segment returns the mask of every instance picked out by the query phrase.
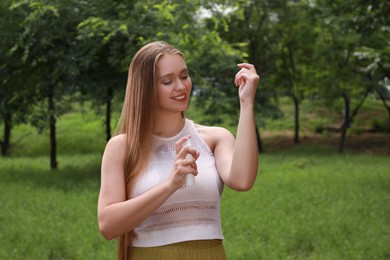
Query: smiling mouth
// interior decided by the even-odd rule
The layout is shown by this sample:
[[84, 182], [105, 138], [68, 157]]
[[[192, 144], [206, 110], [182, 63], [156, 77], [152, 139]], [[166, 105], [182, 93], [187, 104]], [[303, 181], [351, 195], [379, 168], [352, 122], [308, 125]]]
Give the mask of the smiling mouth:
[[172, 99], [180, 101], [184, 100], [186, 97], [186, 96], [184, 93], [183, 95], [177, 96], [172, 98]]

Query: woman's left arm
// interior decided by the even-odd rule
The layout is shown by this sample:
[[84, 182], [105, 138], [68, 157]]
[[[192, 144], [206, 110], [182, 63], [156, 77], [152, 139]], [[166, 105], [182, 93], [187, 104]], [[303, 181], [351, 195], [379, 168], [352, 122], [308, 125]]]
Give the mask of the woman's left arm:
[[248, 191], [253, 185], [257, 175], [258, 161], [258, 151], [256, 131], [254, 116], [254, 100], [260, 77], [259, 77], [254, 66], [247, 63], [242, 63], [237, 66], [242, 69], [235, 75], [235, 83], [238, 88], [240, 103], [240, 115], [235, 141], [232, 134], [228, 131], [223, 129], [219, 129], [218, 133], [215, 137], [217, 141], [214, 149], [214, 153], [218, 170], [222, 180], [227, 186], [235, 190], [242, 191]]

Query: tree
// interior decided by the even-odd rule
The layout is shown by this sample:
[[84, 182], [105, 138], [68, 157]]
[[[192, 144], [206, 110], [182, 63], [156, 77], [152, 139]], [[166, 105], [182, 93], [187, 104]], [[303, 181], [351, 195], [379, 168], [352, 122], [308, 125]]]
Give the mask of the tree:
[[32, 83], [37, 79], [34, 76], [33, 69], [29, 67], [24, 67], [21, 63], [24, 53], [21, 51], [14, 50], [14, 46], [22, 32], [22, 27], [19, 26], [23, 19], [23, 13], [15, 11], [10, 8], [12, 1], [2, 1], [0, 4], [0, 28], [1, 33], [0, 42], [0, 76], [1, 80], [0, 85], [0, 116], [3, 122], [3, 137], [0, 141], [1, 149], [1, 155], [6, 156], [10, 154], [11, 142], [11, 134], [13, 126], [17, 124], [28, 120], [27, 116], [30, 109], [34, 102], [34, 90], [30, 88], [26, 82]]
[[305, 97], [313, 91], [310, 81], [311, 75], [311, 67], [314, 65], [312, 60], [314, 45], [316, 37], [315, 26], [313, 26], [313, 18], [310, 5], [303, 1], [285, 1], [274, 7], [272, 13], [273, 18], [271, 20], [272, 32], [276, 34], [273, 38], [272, 48], [275, 50], [275, 58], [274, 62], [276, 69], [272, 76], [275, 88], [280, 89], [285, 93], [292, 98], [294, 106], [294, 143], [299, 143], [300, 121], [300, 103]]
[[[321, 69], [327, 72], [323, 74], [324, 87], [323, 92], [327, 99], [331, 101], [341, 97], [344, 105], [343, 116], [343, 121], [341, 125], [341, 136], [338, 150], [342, 153], [344, 151], [347, 132], [367, 96], [374, 90], [373, 85], [369, 81], [365, 80], [365, 76], [359, 68], [359, 62], [354, 55], [361, 47], [369, 43], [372, 39], [373, 33], [376, 29], [363, 20], [372, 15], [368, 15], [372, 8], [378, 8], [381, 4], [370, 3], [370, 9], [366, 4], [359, 1], [351, 1], [348, 3], [341, 1], [334, 1], [330, 3], [326, 1], [318, 1], [319, 19], [321, 22], [321, 35], [318, 39], [317, 59], [321, 65]], [[354, 107], [352, 101], [353, 98], [358, 99]]]
[[76, 27], [82, 17], [76, 1], [70, 0], [64, 1], [50, 1], [50, 5], [43, 1], [14, 1], [10, 7], [13, 12], [19, 12], [23, 14], [23, 18], [20, 25], [23, 29], [12, 49], [11, 55], [16, 55], [22, 52], [21, 62], [23, 73], [27, 72], [27, 77], [37, 78], [30, 87], [34, 89], [35, 97], [40, 103], [47, 99], [47, 106], [48, 122], [50, 134], [50, 165], [51, 169], [57, 169], [56, 119], [59, 114], [56, 104], [62, 95], [72, 92], [73, 87], [70, 77], [77, 72], [76, 65], [72, 51], [76, 41]]
[[0, 2], [0, 16], [4, 18], [0, 20], [0, 29], [1, 33], [0, 42], [0, 59], [2, 62], [0, 66], [1, 83], [0, 94], [0, 115], [3, 121], [4, 127], [3, 138], [0, 142], [1, 148], [1, 153], [3, 157], [9, 154], [10, 140], [11, 138], [12, 120], [13, 109], [11, 109], [10, 104], [12, 97], [12, 89], [9, 76], [11, 74], [9, 67], [4, 64], [8, 63], [8, 65], [11, 61], [7, 55], [7, 51], [11, 48], [12, 44], [12, 39], [16, 38], [14, 31], [10, 30], [10, 22], [14, 21], [16, 17], [11, 16], [8, 7], [7, 2]]
[[251, 1], [227, 1], [209, 6], [210, 10], [213, 15], [208, 21], [208, 27], [217, 29], [222, 39], [238, 50], [245, 54], [238, 62], [246, 61], [255, 65], [256, 68], [261, 77], [260, 89], [256, 96], [255, 111], [262, 116], [256, 118], [256, 128], [258, 135], [258, 140], [259, 152], [264, 151], [259, 127], [264, 125], [264, 118], [269, 117], [276, 117], [280, 116], [280, 110], [272, 103], [272, 98], [276, 97], [276, 93], [274, 88], [270, 79], [275, 67], [273, 61], [275, 57], [273, 50], [273, 36], [271, 32], [271, 21], [273, 4], [272, 1], [262, 0], [253, 0]]
[[131, 34], [131, 42], [140, 47], [146, 43], [155, 40], [163, 40], [168, 42], [177, 47], [184, 52], [193, 83], [193, 93], [195, 93], [195, 106], [206, 108], [206, 115], [204, 123], [220, 123], [219, 115], [226, 112], [226, 107], [232, 107], [232, 102], [227, 102], [226, 98], [233, 99], [225, 93], [230, 93], [236, 89], [232, 87], [233, 77], [236, 72], [236, 64], [243, 52], [238, 51], [233, 48], [226, 42], [221, 39], [217, 31], [208, 28], [200, 16], [201, 1], [158, 1], [148, 0], [135, 3], [133, 9], [128, 14], [123, 13], [120, 17], [135, 17], [137, 26], [131, 26], [132, 18], [127, 18], [121, 21], [127, 24], [127, 28], [132, 29]]
[[[126, 74], [131, 58], [140, 47], [153, 40], [165, 40], [185, 51], [197, 46], [185, 40], [189, 38], [196, 39], [191, 36], [191, 31], [196, 24], [195, 15], [198, 6], [197, 1], [179, 1], [175, 2], [146, 0], [148, 1], [124, 2], [114, 5], [108, 5], [103, 1], [92, 4], [98, 11], [93, 16], [89, 16], [78, 25], [79, 53], [83, 60], [80, 77], [89, 82], [80, 87], [81, 91], [86, 93], [95, 100], [98, 104], [104, 101], [106, 105], [106, 138], [109, 139], [111, 132], [110, 125], [111, 103], [115, 90], [120, 86], [125, 87]], [[191, 68], [191, 60], [189, 63]]]
[[389, 29], [390, 19], [387, 14], [390, 12], [390, 4], [387, 2], [372, 2], [363, 13], [359, 14], [359, 21], [360, 27], [363, 27], [364, 33], [366, 39], [361, 46], [356, 49], [354, 56], [357, 60], [359, 72], [363, 74], [368, 82], [367, 84], [371, 84], [378, 96], [382, 101], [384, 106], [387, 110], [390, 123], [390, 106], [387, 102], [386, 95], [388, 91], [386, 88], [387, 82], [390, 77], [390, 37], [388, 31]]
[[80, 71], [77, 78], [78, 88], [84, 96], [91, 98], [98, 106], [104, 103], [106, 108], [105, 115], [105, 122], [106, 142], [110, 139], [112, 134], [111, 125], [112, 102], [116, 89], [125, 87], [126, 71], [126, 66], [122, 65], [130, 49], [128, 45], [131, 41], [130, 31], [127, 23], [118, 20], [119, 12], [113, 5], [102, 5], [94, 16], [89, 16], [84, 20], [79, 23], [77, 27], [78, 33], [77, 40], [78, 38], [77, 55], [82, 62], [80, 64]]

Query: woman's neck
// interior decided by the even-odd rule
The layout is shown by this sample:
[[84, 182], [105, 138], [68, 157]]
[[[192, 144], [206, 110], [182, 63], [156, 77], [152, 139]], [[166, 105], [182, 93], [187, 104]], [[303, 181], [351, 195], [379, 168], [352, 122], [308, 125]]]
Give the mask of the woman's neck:
[[180, 132], [183, 128], [185, 123], [185, 119], [183, 117], [181, 113], [177, 113], [168, 115], [162, 115], [158, 113], [157, 118], [154, 129], [153, 134], [158, 136], [161, 137], [171, 137], [175, 135]]

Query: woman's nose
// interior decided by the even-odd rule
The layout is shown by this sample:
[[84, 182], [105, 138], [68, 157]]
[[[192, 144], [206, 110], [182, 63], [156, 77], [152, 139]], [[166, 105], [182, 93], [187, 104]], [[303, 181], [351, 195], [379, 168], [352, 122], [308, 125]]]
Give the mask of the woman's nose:
[[176, 90], [180, 90], [185, 89], [185, 85], [179, 78], [176, 82], [175, 87]]

